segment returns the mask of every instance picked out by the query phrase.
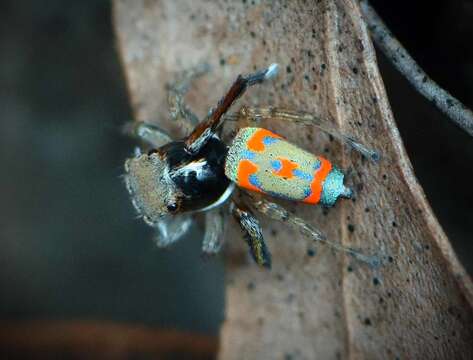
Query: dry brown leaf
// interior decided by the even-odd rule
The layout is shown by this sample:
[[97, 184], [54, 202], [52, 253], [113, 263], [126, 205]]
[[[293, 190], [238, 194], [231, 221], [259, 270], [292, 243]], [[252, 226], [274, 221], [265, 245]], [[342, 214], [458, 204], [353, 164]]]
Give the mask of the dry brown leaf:
[[[231, 246], [227, 270], [226, 318], [221, 335], [220, 359], [413, 358], [473, 359], [473, 335], [472, 288], [470, 280], [458, 262], [445, 235], [434, 216], [414, 175], [397, 130], [378, 69], [374, 51], [356, 0], [296, 1], [203, 1], [115, 0], [115, 23], [120, 50], [137, 119], [159, 121], [162, 126], [168, 126], [164, 84], [172, 80], [176, 73], [199, 63], [208, 62], [213, 66], [213, 72], [197, 82], [188, 97], [190, 104], [202, 115], [214, 104], [237, 75], [276, 62], [282, 65], [282, 73], [275, 83], [252, 89], [239, 104], [272, 105], [310, 111], [335, 120], [336, 126], [370, 146], [381, 150], [383, 158], [379, 165], [371, 164], [315, 130], [278, 122], [266, 123], [267, 127], [284, 135], [290, 140], [315, 153], [324, 153], [348, 171], [348, 179], [357, 191], [357, 201], [343, 201], [326, 214], [319, 208], [289, 204], [300, 216], [317, 225], [333, 240], [369, 253], [379, 254], [384, 264], [375, 270], [322, 246], [311, 243], [290, 229], [270, 221], [263, 221], [274, 264], [272, 272], [261, 270], [241, 257], [246, 250], [238, 232], [232, 232], [226, 237]], [[313, 257], [308, 250], [317, 249]]]

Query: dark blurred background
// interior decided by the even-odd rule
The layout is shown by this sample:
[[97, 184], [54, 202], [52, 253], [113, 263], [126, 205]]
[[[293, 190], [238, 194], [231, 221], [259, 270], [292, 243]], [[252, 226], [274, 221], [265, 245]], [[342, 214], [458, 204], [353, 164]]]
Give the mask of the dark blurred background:
[[203, 262], [200, 257], [199, 228], [193, 231], [195, 238], [187, 238], [170, 251], [158, 251], [151, 239], [150, 230], [136, 219], [121, 178], [124, 159], [131, 154], [133, 143], [120, 134], [120, 127], [132, 118], [124, 78], [115, 46], [111, 17], [111, 4], [107, 1], [2, 1], [0, 5], [0, 159], [1, 167], [0, 206], [0, 316], [2, 320], [47, 319], [89, 319], [136, 323], [215, 334], [223, 317], [223, 267], [220, 259]]
[[[125, 82], [116, 49], [111, 17], [111, 4], [107, 1], [35, 1], [1, 0], [0, 8], [0, 185], [0, 320], [4, 322], [39, 319], [60, 320], [88, 319], [147, 325], [216, 335], [223, 317], [223, 269], [221, 259], [203, 262], [200, 257], [200, 229], [194, 229], [192, 236], [179, 243], [170, 251], [158, 251], [150, 239], [150, 231], [141, 221], [137, 221], [120, 178], [123, 161], [132, 151], [132, 142], [120, 135], [119, 127], [132, 117]], [[473, 246], [471, 224], [473, 212], [473, 140], [454, 126], [428, 102], [415, 92], [403, 78], [380, 56], [380, 66], [397, 123], [417, 176], [434, 210], [464, 265], [473, 273]], [[403, 1], [389, 2], [378, 0], [372, 3], [394, 32], [430, 76], [469, 106], [473, 108], [473, 1]]]

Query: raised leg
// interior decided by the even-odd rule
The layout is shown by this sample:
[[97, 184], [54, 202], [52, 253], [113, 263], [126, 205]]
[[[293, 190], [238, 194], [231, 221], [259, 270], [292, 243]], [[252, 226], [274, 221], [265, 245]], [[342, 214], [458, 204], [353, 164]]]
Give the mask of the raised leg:
[[238, 113], [227, 116], [226, 119], [240, 122], [246, 124], [259, 124], [260, 120], [273, 119], [279, 119], [301, 124], [306, 125], [314, 126], [338, 139], [374, 162], [379, 161], [380, 157], [379, 153], [377, 151], [368, 148], [358, 141], [334, 128], [329, 122], [309, 113], [275, 108], [270, 107], [266, 108], [251, 108], [243, 107]]
[[223, 116], [237, 99], [245, 92], [248, 87], [258, 84], [275, 76], [278, 68], [277, 64], [272, 64], [267, 68], [256, 73], [245, 76], [238, 76], [228, 92], [219, 102], [216, 108], [210, 112], [206, 120], [199, 124], [195, 128], [186, 140], [186, 144], [187, 150], [191, 153], [197, 153], [215, 133], [218, 128], [224, 120]]
[[326, 239], [326, 236], [319, 230], [311, 225], [307, 224], [304, 220], [291, 214], [283, 207], [275, 203], [269, 201], [263, 198], [259, 198], [251, 196], [253, 200], [252, 205], [255, 209], [268, 217], [288, 224], [299, 231], [305, 236], [314, 240], [325, 244], [338, 251], [344, 252], [358, 260], [364, 262], [373, 267], [379, 266], [380, 260], [375, 256], [368, 256], [351, 249], [330, 241]]
[[166, 131], [155, 125], [144, 122], [138, 121], [126, 123], [123, 127], [123, 132], [143, 142], [152, 148], [158, 148], [172, 141], [172, 139]]
[[182, 215], [172, 216], [162, 219], [155, 223], [149, 223], [156, 231], [155, 235], [153, 238], [157, 246], [160, 248], [168, 247], [170, 245], [176, 242], [184, 236], [192, 225], [193, 221], [192, 217], [187, 214]]
[[213, 255], [219, 252], [222, 246], [224, 238], [224, 234], [225, 226], [226, 221], [228, 212], [228, 207], [221, 207], [216, 209], [210, 210], [205, 213], [205, 232], [204, 239], [202, 245], [202, 250], [204, 254]]
[[207, 64], [201, 64], [183, 73], [178, 81], [172, 84], [167, 85], [166, 88], [168, 92], [168, 103], [171, 119], [178, 122], [185, 132], [188, 135], [199, 122], [198, 117], [185, 105], [184, 96], [188, 90], [190, 85], [193, 80], [205, 74], [210, 70], [210, 66]]
[[250, 209], [242, 204], [238, 204], [232, 200], [231, 207], [232, 214], [239, 224], [245, 235], [245, 239], [250, 249], [250, 252], [255, 262], [259, 265], [264, 267], [271, 268], [271, 255], [264, 241], [261, 227], [257, 218], [252, 213]]

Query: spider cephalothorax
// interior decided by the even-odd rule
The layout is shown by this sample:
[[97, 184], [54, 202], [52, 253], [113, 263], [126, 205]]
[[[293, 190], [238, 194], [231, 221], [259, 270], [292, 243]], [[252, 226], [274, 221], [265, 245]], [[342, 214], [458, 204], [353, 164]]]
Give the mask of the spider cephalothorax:
[[194, 154], [188, 153], [185, 149], [185, 143], [181, 141], [174, 141], [134, 158], [127, 160], [125, 180], [133, 197], [135, 206], [147, 221], [153, 223], [157, 222], [164, 216], [192, 211], [202, 210], [210, 207], [226, 194], [227, 190], [230, 186], [230, 180], [224, 176], [224, 165], [227, 149], [224, 143], [216, 137], [209, 140], [204, 147]]
[[[217, 131], [224, 121], [226, 113], [238, 97], [242, 95], [248, 87], [262, 82], [277, 74], [277, 65], [273, 64], [266, 69], [247, 76], [239, 76], [225, 96], [201, 123], [183, 103], [183, 94], [192, 78], [201, 74], [201, 71], [191, 71], [181, 82], [169, 87], [169, 97], [172, 117], [194, 129], [182, 140], [175, 141], [161, 129], [156, 126], [141, 122], [128, 126], [127, 130], [151, 147], [147, 153], [139, 153], [133, 158], [127, 160], [125, 166], [125, 181], [135, 207], [141, 217], [158, 231], [157, 240], [159, 246], [166, 246], [175, 241], [188, 229], [192, 220], [189, 214], [196, 212], [206, 212], [206, 231], [203, 243], [203, 252], [215, 254], [220, 248], [227, 213], [231, 213], [244, 231], [253, 257], [258, 264], [268, 267], [272, 264], [270, 254], [264, 242], [261, 227], [252, 210], [258, 211], [274, 219], [287, 222], [298, 228], [306, 235], [349, 253], [362, 260], [372, 263], [374, 259], [326, 240], [317, 229], [290, 214], [281, 206], [254, 194], [258, 193], [305, 203], [333, 206], [339, 197], [351, 198], [352, 191], [344, 185], [344, 174], [328, 160], [310, 153], [286, 141], [282, 137], [268, 130], [256, 127], [241, 128], [228, 147], [218, 136]], [[329, 127], [310, 114], [271, 108], [261, 109], [244, 108], [239, 113], [245, 120], [257, 122], [264, 118], [278, 118], [316, 125], [374, 160], [378, 154], [365, 148], [361, 144]], [[238, 200], [230, 199], [235, 185], [247, 195]]]

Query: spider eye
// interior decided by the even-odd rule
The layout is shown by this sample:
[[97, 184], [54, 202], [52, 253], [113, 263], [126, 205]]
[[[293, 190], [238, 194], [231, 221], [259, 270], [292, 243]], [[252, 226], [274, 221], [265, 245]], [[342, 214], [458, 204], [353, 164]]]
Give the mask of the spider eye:
[[167, 209], [170, 213], [174, 213], [177, 209], [177, 204], [175, 203], [171, 203], [167, 205]]

